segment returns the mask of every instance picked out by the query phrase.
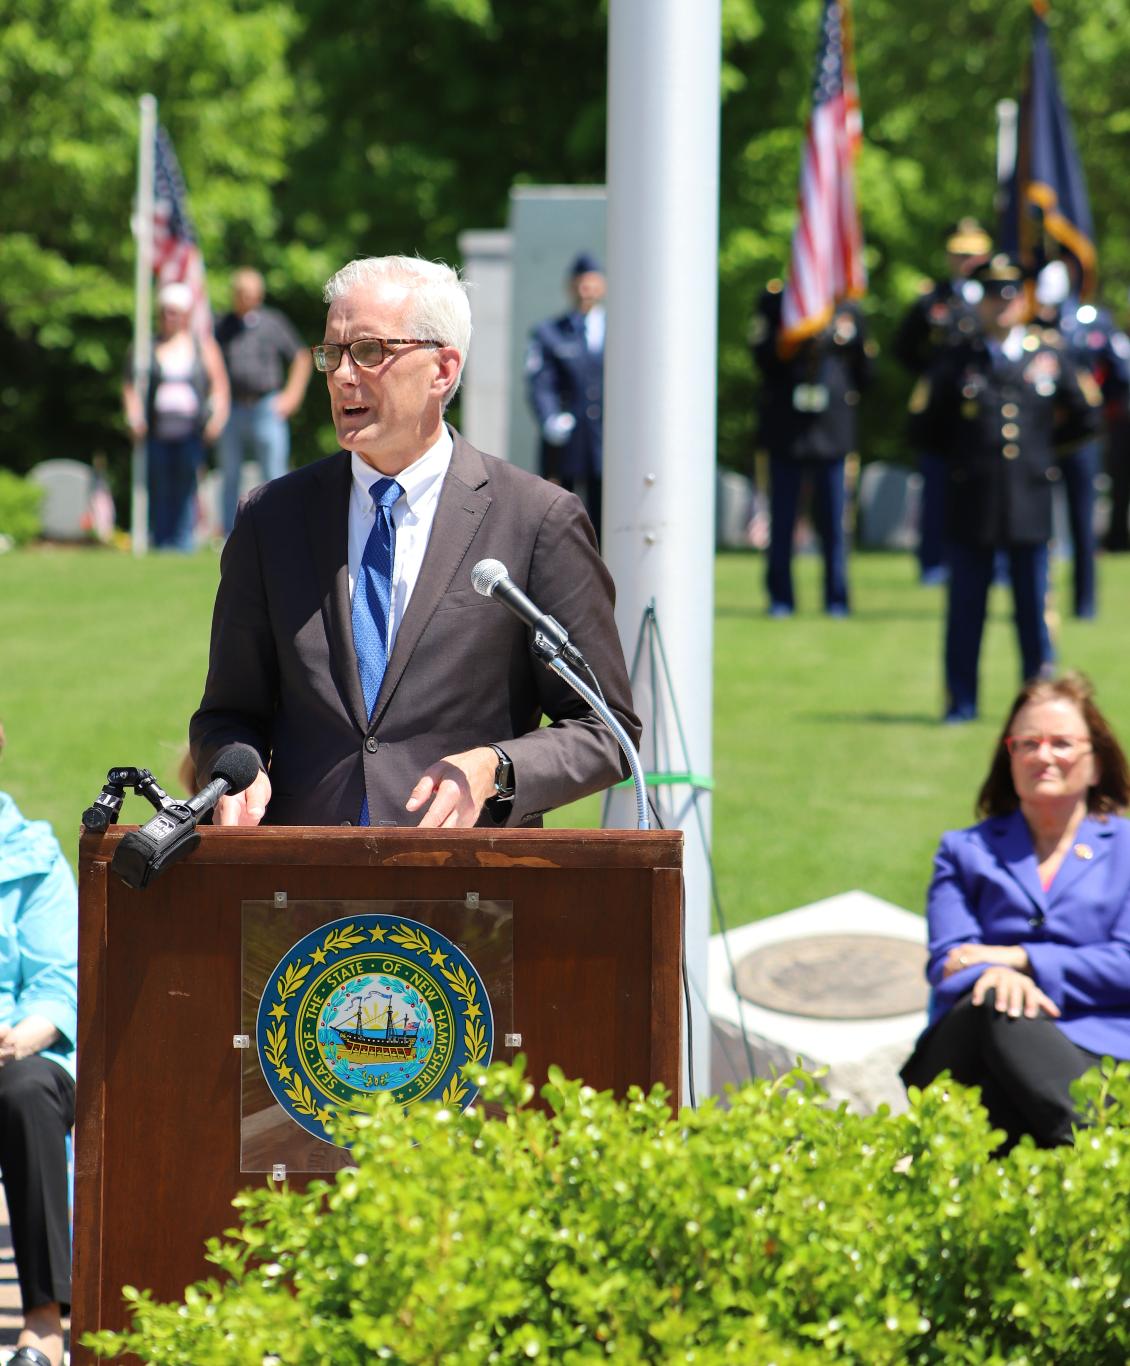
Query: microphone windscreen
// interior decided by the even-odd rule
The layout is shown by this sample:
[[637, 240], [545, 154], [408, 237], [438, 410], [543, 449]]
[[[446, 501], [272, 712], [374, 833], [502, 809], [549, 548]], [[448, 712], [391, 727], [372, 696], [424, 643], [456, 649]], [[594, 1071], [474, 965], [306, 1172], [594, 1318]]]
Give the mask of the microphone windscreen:
[[490, 598], [496, 585], [502, 580], [509, 576], [505, 565], [500, 560], [487, 558], [479, 561], [474, 567], [471, 574], [472, 585], [478, 594]]
[[229, 794], [234, 794], [244, 791], [255, 779], [261, 767], [258, 756], [253, 750], [244, 745], [229, 745], [219, 752], [213, 762], [211, 772], [211, 779], [221, 778], [229, 784]]

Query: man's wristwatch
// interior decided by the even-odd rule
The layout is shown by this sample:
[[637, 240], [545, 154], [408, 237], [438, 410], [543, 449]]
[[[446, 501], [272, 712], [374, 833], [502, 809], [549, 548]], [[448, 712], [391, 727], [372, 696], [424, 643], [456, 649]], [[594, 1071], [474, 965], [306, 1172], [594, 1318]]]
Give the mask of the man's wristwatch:
[[494, 775], [494, 793], [491, 800], [506, 802], [513, 800], [515, 793], [515, 786], [512, 760], [501, 747], [492, 744], [488, 746], [495, 752], [498, 760]]

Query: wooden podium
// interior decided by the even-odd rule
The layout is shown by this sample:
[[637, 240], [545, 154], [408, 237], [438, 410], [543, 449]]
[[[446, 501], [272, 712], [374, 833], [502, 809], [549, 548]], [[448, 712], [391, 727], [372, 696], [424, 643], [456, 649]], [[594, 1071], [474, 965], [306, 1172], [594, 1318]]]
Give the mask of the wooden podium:
[[[247, 1170], [247, 1137], [241, 1128], [249, 1080], [260, 1064], [246, 1050], [245, 905], [327, 902], [325, 922], [334, 921], [334, 903], [395, 903], [403, 916], [424, 902], [506, 905], [509, 997], [494, 1037], [494, 1060], [526, 1054], [528, 1075], [539, 1087], [552, 1064], [598, 1088], [623, 1094], [630, 1085], [661, 1082], [680, 1097], [681, 832], [475, 830], [458, 832], [315, 827], [203, 830], [201, 847], [142, 891], [129, 889], [109, 868], [125, 827], [83, 837], [80, 846], [80, 956], [72, 1336], [72, 1363], [95, 1360], [77, 1341], [88, 1330], [123, 1325], [122, 1285], [132, 1284], [170, 1300], [211, 1269], [204, 1259], [204, 1241], [237, 1222], [229, 1203], [238, 1190], [264, 1182], [264, 1172]], [[302, 1182], [315, 1167], [290, 1164], [286, 1179]]]

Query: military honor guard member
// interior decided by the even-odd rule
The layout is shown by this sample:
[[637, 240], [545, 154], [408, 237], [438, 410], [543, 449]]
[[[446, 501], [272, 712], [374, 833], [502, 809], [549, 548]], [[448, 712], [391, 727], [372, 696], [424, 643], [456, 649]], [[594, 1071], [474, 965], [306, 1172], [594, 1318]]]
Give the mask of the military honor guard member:
[[[942, 281], [923, 281], [922, 292], [905, 315], [892, 341], [892, 352], [900, 362], [916, 379], [927, 371], [940, 351], [974, 335], [978, 327], [976, 309], [982, 293], [981, 284], [970, 275], [989, 258], [992, 240], [974, 217], [963, 217], [947, 235], [945, 244], [947, 275]], [[918, 552], [920, 580], [924, 585], [944, 583], [948, 575], [944, 535], [946, 468], [945, 458], [935, 450], [923, 449], [916, 451], [918, 468], [922, 479]]]
[[842, 303], [828, 326], [783, 357], [779, 347], [783, 291], [781, 281], [770, 281], [755, 312], [750, 335], [751, 350], [762, 377], [758, 445], [768, 451], [770, 466], [770, 538], [767, 577], [770, 616], [791, 616], [795, 609], [791, 564], [793, 539], [802, 482], [807, 479], [812, 487], [814, 519], [821, 543], [824, 568], [824, 610], [831, 616], [845, 616], [849, 610], [845, 508], [845, 460], [857, 446], [857, 412], [861, 394], [870, 376], [871, 346], [865, 339], [862, 318], [855, 304]]
[[911, 396], [912, 428], [923, 446], [941, 451], [947, 462], [946, 534], [952, 548], [945, 637], [946, 722], [965, 722], [977, 717], [978, 660], [996, 551], [1008, 553], [1023, 681], [1039, 677], [1051, 668], [1053, 652], [1044, 617], [1054, 484], [1060, 477], [1056, 453], [1091, 436], [1100, 421], [1101, 396], [1088, 371], [1078, 370], [1058, 338], [1026, 323], [1028, 308], [1020, 268], [1006, 256], [997, 255], [974, 273], [984, 291], [978, 306], [978, 333], [941, 351]]
[[[1089, 372], [1104, 397], [1104, 414], [1110, 416], [1125, 408], [1130, 382], [1130, 341], [1114, 324], [1108, 312], [1078, 299], [1067, 263], [1055, 259], [1044, 267], [1037, 281], [1037, 318], [1046, 329], [1055, 329], [1074, 365]], [[1073, 450], [1062, 453], [1059, 462], [1066, 496], [1073, 557], [1073, 608], [1076, 618], [1093, 619], [1097, 609], [1095, 556], [1097, 539], [1095, 529], [1096, 479], [1102, 469], [1107, 432], [1101, 429], [1092, 440], [1079, 443]]]
[[567, 278], [572, 305], [567, 312], [538, 324], [529, 337], [525, 365], [527, 395], [540, 431], [540, 473], [546, 478], [581, 496], [599, 538], [601, 528], [603, 451], [603, 369], [605, 322], [605, 279], [600, 263], [590, 252], [582, 252], [572, 261]]

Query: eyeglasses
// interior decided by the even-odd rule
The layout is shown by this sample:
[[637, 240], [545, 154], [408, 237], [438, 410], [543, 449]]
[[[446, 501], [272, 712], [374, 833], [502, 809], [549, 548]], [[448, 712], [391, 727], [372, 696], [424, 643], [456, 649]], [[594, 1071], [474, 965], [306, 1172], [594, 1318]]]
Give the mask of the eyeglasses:
[[1092, 747], [1088, 738], [1059, 735], [1037, 735], [1025, 734], [1005, 737], [1004, 743], [1010, 755], [1015, 758], [1028, 759], [1036, 756], [1046, 743], [1055, 759], [1070, 760], [1079, 753], [1089, 751]]
[[339, 366], [344, 353], [348, 351], [354, 363], [361, 368], [374, 368], [382, 364], [385, 359], [393, 354], [396, 347], [421, 345], [433, 348], [441, 344], [432, 339], [361, 338], [344, 345], [328, 344], [312, 346], [311, 351], [315, 368], [321, 373], [333, 373]]

